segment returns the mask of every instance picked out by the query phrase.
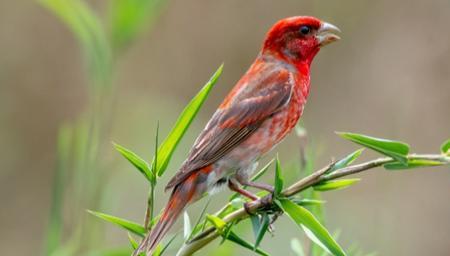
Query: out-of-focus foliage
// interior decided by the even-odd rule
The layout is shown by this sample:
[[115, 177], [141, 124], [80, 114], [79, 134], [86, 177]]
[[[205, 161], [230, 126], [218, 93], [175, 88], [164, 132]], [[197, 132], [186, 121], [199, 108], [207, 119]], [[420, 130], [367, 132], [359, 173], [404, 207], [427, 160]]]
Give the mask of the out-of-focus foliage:
[[[61, 20], [70, 30], [81, 46], [86, 61], [89, 78], [89, 102], [86, 111], [76, 120], [61, 129], [61, 135], [58, 139], [60, 145], [54, 184], [54, 195], [47, 234], [47, 245], [45, 249], [45, 255], [79, 255], [82, 251], [96, 248], [102, 231], [96, 223], [87, 218], [76, 210], [83, 208], [97, 208], [101, 200], [102, 195], [101, 191], [106, 181], [102, 173], [105, 164], [98, 155], [109, 131], [114, 106], [115, 90], [114, 81], [117, 62], [122, 52], [148, 23], [152, 19], [156, 16], [160, 7], [164, 1], [143, 0], [133, 1], [110, 1], [109, 12], [107, 19], [95, 13], [89, 5], [83, 0], [39, 0], [39, 2]], [[72, 201], [72, 212], [77, 212], [72, 217], [74, 223], [78, 223], [78, 229], [69, 228], [71, 238], [65, 242], [61, 234], [65, 224], [61, 217], [64, 200]], [[146, 163], [135, 154], [123, 147], [116, 145], [117, 150], [132, 163], [151, 181], [155, 179]], [[143, 228], [131, 222], [112, 216], [100, 213], [90, 212], [97, 216], [126, 228], [137, 234], [142, 234]], [[124, 250], [96, 253], [91, 255], [123, 255]], [[69, 188], [75, 190], [68, 193]], [[105, 26], [105, 21], [110, 24]], [[128, 255], [130, 250], [125, 250]]]
[[149, 26], [152, 21], [158, 14], [158, 10], [165, 1], [159, 0], [129, 0], [125, 1], [121, 0], [110, 0], [109, 15], [111, 30], [111, 40], [113, 43], [113, 49], [119, 51], [136, 38], [137, 35], [145, 28]]
[[107, 33], [104, 28], [99, 18], [83, 0], [40, 0], [41, 3], [56, 15], [69, 27], [80, 44], [83, 50], [88, 63], [90, 75], [93, 80], [91, 84], [94, 86], [109, 86], [112, 84], [108, 82], [111, 78], [112, 61], [111, 50], [111, 45], [107, 37]]
[[441, 151], [443, 154], [450, 155], [450, 139], [446, 141], [442, 144], [441, 148]]

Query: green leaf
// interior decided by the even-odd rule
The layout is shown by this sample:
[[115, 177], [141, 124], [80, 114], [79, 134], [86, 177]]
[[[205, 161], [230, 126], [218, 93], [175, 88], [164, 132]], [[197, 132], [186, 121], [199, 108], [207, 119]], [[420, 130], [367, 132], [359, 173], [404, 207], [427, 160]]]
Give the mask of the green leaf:
[[156, 247], [154, 251], [152, 256], [160, 256], [162, 251], [162, 245], [160, 242]]
[[330, 252], [334, 255], [339, 256], [346, 255], [342, 248], [341, 248], [322, 224], [306, 209], [294, 203], [287, 199], [281, 199], [275, 201], [280, 207], [298, 226], [303, 228], [305, 232], [311, 240], [320, 246], [324, 249]]
[[212, 215], [207, 214], [206, 217], [206, 218], [217, 230], [222, 231], [225, 227], [226, 226], [226, 222], [219, 218], [219, 217]]
[[256, 240], [257, 235], [261, 225], [260, 221], [260, 217], [262, 216], [258, 215], [251, 215], [250, 218], [252, 226], [252, 228], [255, 239]]
[[441, 152], [446, 155], [450, 155], [450, 139], [448, 139], [448, 140], [444, 142], [441, 146]]
[[144, 237], [147, 231], [144, 227], [134, 222], [110, 215], [94, 211], [88, 210], [87, 210], [89, 213], [97, 217], [114, 224], [127, 230], [139, 236]]
[[172, 236], [172, 237], [164, 246], [158, 253], [159, 254], [154, 254], [154, 256], [159, 256], [164, 254], [164, 253], [172, 243], [175, 239], [178, 234], [177, 232], [176, 234]]
[[228, 232], [226, 239], [235, 243], [243, 247], [251, 250], [259, 254], [259, 255], [268, 256], [270, 255], [266, 252], [258, 248], [254, 249], [255, 247], [255, 246], [241, 238], [235, 233], [233, 231], [229, 231], [231, 232]]
[[407, 155], [409, 151], [409, 145], [405, 143], [401, 142], [378, 138], [368, 136], [354, 133], [338, 132], [337, 134], [344, 138], [371, 149], [387, 156], [391, 157], [396, 160], [402, 163], [407, 164]]
[[[320, 204], [305, 205], [305, 208], [310, 211], [319, 222], [325, 222], [324, 205], [319, 203]], [[307, 190], [303, 193], [305, 197], [311, 200], [322, 201], [322, 192], [319, 192], [312, 189], [308, 190]], [[321, 248], [320, 246], [315, 243], [311, 243], [308, 249], [310, 253], [310, 256], [322, 256], [321, 254], [326, 251]], [[313, 171], [313, 166], [311, 166], [310, 173], [314, 172]], [[308, 162], [312, 162], [314, 161], [310, 161]]]
[[148, 181], [153, 182], [154, 178], [154, 177], [150, 170], [148, 163], [136, 154], [130, 150], [118, 144], [114, 143], [113, 144], [114, 146], [117, 151], [124, 157], [134, 166], [136, 167], [138, 171], [142, 173], [146, 178]]
[[209, 93], [217, 81], [222, 72], [223, 68], [223, 63], [217, 70], [206, 84], [200, 91], [189, 103], [185, 108], [178, 118], [174, 126], [169, 134], [160, 146], [158, 150], [158, 161], [156, 165], [156, 169], [158, 176], [162, 176], [165, 171], [172, 156], [177, 146], [200, 109], [207, 97]]
[[274, 190], [274, 194], [275, 198], [279, 197], [283, 188], [283, 179], [281, 171], [281, 166], [278, 156], [276, 160], [275, 176], [275, 180], [274, 185], [275, 183]]
[[415, 159], [410, 159], [405, 166], [403, 163], [396, 162], [390, 163], [385, 164], [383, 167], [388, 170], [400, 170], [416, 168], [421, 167], [429, 167], [443, 165], [443, 163], [438, 161], [429, 160]]
[[208, 207], [211, 200], [211, 198], [210, 197], [204, 206], [196, 222], [192, 231], [186, 240], [188, 241], [196, 234], [200, 231], [206, 222], [200, 223], [202, 220], [204, 215], [205, 215], [207, 207]]
[[325, 181], [320, 183], [314, 186], [313, 187], [314, 190], [319, 191], [337, 190], [345, 188], [361, 180], [358, 178], [354, 178], [352, 179], [344, 179]]
[[139, 246], [138, 242], [134, 239], [130, 233], [131, 232], [127, 232], [128, 238], [133, 250], [137, 249], [138, 245]]
[[328, 173], [332, 172], [336, 170], [344, 168], [351, 164], [353, 162], [360, 156], [364, 149], [359, 149], [348, 155], [344, 158], [335, 163], [333, 167], [328, 171]]
[[297, 200], [291, 200], [295, 203], [302, 206], [310, 206], [321, 205], [327, 202], [323, 200], [312, 199], [304, 198], [305, 199]]
[[258, 228], [256, 231], [256, 238], [254, 246], [254, 250], [256, 250], [259, 246], [264, 236], [268, 229], [270, 222], [270, 220], [267, 214], [263, 213], [261, 216], [261, 222], [259, 226], [258, 224]]

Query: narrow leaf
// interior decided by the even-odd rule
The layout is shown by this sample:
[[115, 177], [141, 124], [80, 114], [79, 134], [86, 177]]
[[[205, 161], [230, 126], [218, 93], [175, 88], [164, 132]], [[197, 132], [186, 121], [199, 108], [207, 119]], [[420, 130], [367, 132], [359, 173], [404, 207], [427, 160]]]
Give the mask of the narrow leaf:
[[259, 255], [268, 256], [270, 255], [266, 252], [258, 248], [257, 248], [254, 250], [255, 246], [241, 238], [235, 233], [232, 231], [230, 231], [227, 235], [226, 239], [235, 243], [243, 247], [251, 250], [254, 251], [259, 254]]
[[206, 217], [209, 222], [217, 229], [220, 231], [226, 226], [226, 222], [219, 218], [219, 217], [212, 215], [207, 214]]
[[131, 232], [127, 232], [128, 238], [130, 243], [132, 247], [132, 249], [137, 249], [138, 245], [138, 242], [136, 241], [135, 240], [130, 233]]
[[162, 245], [160, 242], [156, 247], [154, 251], [152, 256], [160, 256], [162, 251]]
[[261, 224], [260, 220], [260, 216], [258, 215], [251, 215], [250, 218], [252, 224], [252, 228], [255, 240], [256, 240]]
[[359, 149], [348, 155], [344, 158], [335, 163], [334, 166], [327, 172], [332, 172], [336, 170], [344, 168], [351, 164], [353, 162], [360, 156], [364, 149]]
[[320, 246], [326, 250], [330, 251], [334, 255], [339, 256], [346, 255], [342, 248], [340, 247], [323, 225], [306, 209], [294, 203], [287, 199], [282, 199], [275, 201], [286, 214], [300, 227], [305, 228], [310, 231], [310, 234], [306, 233], [310, 238], [314, 237], [318, 239], [312, 239], [312, 241], [316, 243]]
[[[158, 255], [159, 256], [164, 254], [164, 253], [172, 243], [175, 239], [178, 234], [177, 232], [176, 234], [172, 236], [172, 237], [164, 246], [160, 251]], [[156, 254], [155, 256], [157, 256]]]
[[295, 203], [302, 206], [312, 206], [321, 205], [327, 202], [323, 200], [312, 199], [304, 198], [305, 199], [297, 200], [291, 200]]
[[158, 176], [162, 176], [165, 171], [172, 156], [177, 146], [200, 109], [207, 97], [209, 93], [217, 81], [222, 72], [223, 63], [217, 70], [206, 84], [200, 91], [189, 103], [182, 112], [179, 117], [169, 134], [160, 146], [158, 150], [158, 161], [156, 165], [156, 169]]
[[441, 151], [443, 154], [450, 155], [450, 139], [448, 139], [448, 140], [444, 142], [441, 146]]
[[268, 229], [270, 222], [270, 220], [267, 214], [265, 214], [265, 213], [261, 215], [261, 222], [257, 231], [256, 239], [255, 241], [254, 250], [256, 250], [259, 246], [262, 240]]
[[[320, 255], [322, 256], [323, 254], [327, 255], [330, 254], [334, 255], [327, 246], [323, 244], [321, 240], [317, 238], [317, 236], [309, 229], [303, 225], [300, 225], [303, 230], [308, 238], [316, 245], [318, 245], [318, 248], [321, 248], [325, 253], [322, 252]], [[321, 252], [316, 250], [316, 253]]]
[[274, 185], [275, 183], [274, 190], [274, 195], [276, 199], [280, 194], [283, 188], [283, 178], [281, 172], [281, 165], [278, 156], [276, 160], [275, 176], [275, 180]]
[[193, 236], [195, 233], [196, 235], [198, 231], [200, 231], [206, 222], [202, 223], [200, 223], [202, 220], [204, 215], [205, 215], [207, 207], [208, 207], [211, 200], [210, 197], [204, 206], [196, 222], [192, 231], [189, 236], [186, 240], [190, 240]]
[[149, 166], [146, 161], [145, 161], [140, 157], [136, 154], [130, 150], [118, 144], [114, 143], [113, 144], [114, 146], [117, 151], [124, 157], [134, 166], [136, 167], [138, 171], [142, 173], [146, 178], [148, 181], [152, 182], [154, 176], [152, 174], [150, 170]]
[[354, 133], [338, 132], [337, 134], [344, 138], [371, 149], [387, 156], [391, 157], [396, 160], [402, 163], [406, 164], [407, 160], [406, 156], [409, 151], [409, 145], [405, 143], [401, 142], [378, 138], [368, 136]]
[[89, 210], [87, 210], [89, 213], [104, 220], [114, 224], [127, 230], [139, 236], [144, 237], [146, 233], [146, 229], [142, 226], [134, 222], [126, 220], [121, 218], [106, 214]]
[[443, 165], [443, 163], [438, 161], [429, 160], [413, 159], [410, 159], [405, 166], [403, 163], [396, 162], [390, 163], [385, 164], [383, 167], [388, 170], [400, 170], [416, 168], [421, 167], [429, 167]]
[[343, 189], [361, 180], [358, 178], [354, 178], [352, 179], [345, 179], [333, 180], [322, 182], [320, 184], [313, 186], [313, 189], [317, 191], [321, 191], [336, 190]]

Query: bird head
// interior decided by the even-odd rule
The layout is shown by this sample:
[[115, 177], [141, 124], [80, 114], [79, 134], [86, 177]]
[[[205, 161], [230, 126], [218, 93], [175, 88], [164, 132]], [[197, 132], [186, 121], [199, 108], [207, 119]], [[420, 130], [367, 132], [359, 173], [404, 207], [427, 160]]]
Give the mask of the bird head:
[[314, 17], [306, 16], [296, 16], [283, 19], [274, 24], [266, 36], [262, 51], [263, 54], [272, 54], [292, 62], [303, 62], [310, 64], [315, 55], [317, 54], [320, 48], [332, 42], [339, 40], [339, 36], [335, 34], [341, 32], [338, 28], [330, 23], [324, 22]]

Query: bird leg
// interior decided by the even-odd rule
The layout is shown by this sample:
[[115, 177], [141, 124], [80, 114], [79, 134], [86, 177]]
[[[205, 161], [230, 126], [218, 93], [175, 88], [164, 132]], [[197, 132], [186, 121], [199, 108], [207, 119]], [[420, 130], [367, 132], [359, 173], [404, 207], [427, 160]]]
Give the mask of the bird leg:
[[[271, 205], [273, 201], [274, 188], [275, 187], [268, 184], [260, 183], [251, 181], [243, 177], [238, 175], [236, 179], [241, 185], [245, 186], [252, 187], [263, 190], [268, 191], [270, 194], [262, 198], [261, 197], [261, 201], [262, 205], [266, 207]], [[244, 209], [245, 207], [246, 212], [250, 214], [248, 210], [248, 205], [244, 204]], [[273, 230], [273, 226], [271, 222], [270, 227]]]
[[236, 192], [252, 200], [252, 201], [260, 199], [258, 197], [249, 191], [246, 190], [239, 187], [239, 186], [235, 179], [231, 178], [229, 179], [228, 180], [228, 186], [230, 189], [231, 190]]
[[244, 186], [252, 187], [267, 191], [271, 193], [275, 192], [274, 191], [274, 187], [268, 184], [254, 182], [247, 180], [238, 180], [239, 183]]
[[[235, 179], [231, 178], [228, 181], [228, 186], [230, 189], [231, 190], [236, 192], [252, 200], [252, 201], [260, 199], [258, 197], [249, 191], [246, 190], [239, 187], [238, 183]], [[248, 203], [244, 203], [244, 208], [246, 212], [250, 215], [252, 215], [254, 214], [250, 211]]]

